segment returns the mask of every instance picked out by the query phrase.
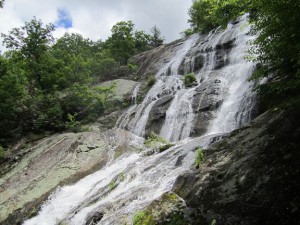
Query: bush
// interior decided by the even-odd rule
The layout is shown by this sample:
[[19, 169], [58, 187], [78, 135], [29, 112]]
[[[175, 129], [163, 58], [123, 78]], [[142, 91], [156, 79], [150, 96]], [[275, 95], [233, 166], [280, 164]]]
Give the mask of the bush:
[[76, 113], [73, 115], [69, 113], [67, 114], [68, 120], [69, 121], [66, 121], [65, 125], [66, 129], [70, 130], [71, 131], [76, 133], [81, 131], [80, 130], [81, 122], [76, 120], [77, 113]]
[[149, 76], [147, 80], [147, 87], [151, 87], [156, 83], [156, 79], [155, 74], [154, 76], [153, 74]]
[[153, 225], [155, 224], [153, 216], [149, 210], [145, 210], [147, 211], [142, 212], [144, 211], [138, 211], [134, 216], [133, 221], [133, 225]]
[[196, 149], [196, 157], [195, 162], [196, 168], [199, 168], [200, 165], [204, 159], [204, 153], [203, 151], [200, 147]]
[[145, 145], [146, 147], [153, 148], [158, 146], [165, 145], [169, 144], [169, 142], [152, 131], [147, 139], [146, 138]]
[[191, 74], [185, 74], [184, 77], [184, 83], [185, 87], [191, 87], [195, 84], [196, 80], [196, 78], [193, 73], [189, 73]]
[[130, 73], [136, 73], [138, 68], [139, 67], [135, 64], [133, 64], [129, 63], [128, 65], [127, 63], [128, 70], [129, 68]]

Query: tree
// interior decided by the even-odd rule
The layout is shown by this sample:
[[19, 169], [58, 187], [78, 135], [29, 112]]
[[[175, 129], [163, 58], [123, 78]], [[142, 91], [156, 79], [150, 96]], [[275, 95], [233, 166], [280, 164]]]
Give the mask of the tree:
[[188, 12], [190, 17], [188, 21], [191, 25], [194, 32], [207, 32], [216, 27], [221, 26], [226, 27], [227, 23], [231, 20], [245, 13], [249, 8], [250, 0], [194, 0], [192, 5]]
[[[19, 75], [12, 73], [13, 68], [15, 72], [19, 72], [16, 69], [17, 65], [12, 63], [7, 59], [1, 56], [0, 57], [0, 144], [5, 144], [5, 140], [10, 137], [14, 135], [14, 136], [18, 136], [18, 132], [17, 132], [19, 125], [20, 112], [22, 112], [23, 99], [26, 95], [26, 78], [22, 77], [20, 73]], [[14, 130], [14, 134], [12, 133]]]
[[44, 80], [49, 75], [42, 66], [47, 67], [51, 64], [44, 62], [52, 59], [49, 58], [49, 54], [46, 54], [48, 50], [54, 39], [52, 35], [52, 31], [54, 30], [54, 26], [51, 24], [44, 26], [41, 20], [34, 18], [30, 22], [26, 22], [25, 25], [19, 28], [15, 28], [10, 31], [8, 35], [2, 33], [1, 35], [4, 39], [3, 43], [5, 44], [8, 49], [19, 52], [20, 54], [20, 60], [24, 60], [24, 69], [27, 73], [28, 79], [31, 83], [31, 92], [34, 88], [38, 88], [42, 90], [47, 90], [48, 86]]
[[145, 51], [150, 49], [150, 45], [151, 37], [148, 33], [147, 35], [144, 31], [135, 31], [134, 36], [135, 48], [137, 53]]
[[151, 42], [150, 42], [152, 47], [157, 47], [163, 44], [164, 39], [161, 35], [161, 32], [155, 24], [154, 27], [152, 27], [150, 31], [152, 35], [151, 38]]
[[133, 34], [134, 32], [134, 24], [130, 21], [124, 22], [126, 21], [121, 21], [114, 25], [111, 30], [113, 34], [109, 37], [105, 43], [106, 47], [110, 51], [113, 58], [121, 64], [123, 65], [127, 64], [129, 58], [134, 54], [135, 50], [135, 43]]
[[261, 0], [255, 0], [252, 4], [253, 11], [252, 16], [254, 23], [254, 30], [258, 35], [257, 39], [253, 43], [255, 47], [251, 51], [258, 57], [254, 60], [262, 65], [253, 77], [255, 79], [268, 78], [270, 82], [264, 84], [259, 86], [259, 89], [264, 96], [270, 101], [277, 103], [282, 101], [286, 102], [295, 96], [299, 96], [300, 90], [300, 47], [299, 43], [300, 37], [299, 23], [300, 19], [300, 5], [298, 1], [280, 0], [276, 0], [268, 2]]

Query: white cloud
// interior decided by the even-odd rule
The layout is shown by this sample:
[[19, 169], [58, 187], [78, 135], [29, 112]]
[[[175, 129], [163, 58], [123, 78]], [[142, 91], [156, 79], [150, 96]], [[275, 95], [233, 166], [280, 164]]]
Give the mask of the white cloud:
[[61, 8], [65, 9], [69, 12], [72, 19], [72, 28], [67, 29], [62, 27], [56, 29], [53, 36], [58, 37], [63, 35], [65, 31], [72, 32], [77, 32], [88, 38], [95, 40], [101, 39], [104, 40], [110, 35], [110, 29], [116, 22], [124, 20], [132, 20], [137, 29], [149, 32], [151, 27], [157, 25], [168, 42], [172, 41], [180, 37], [179, 33], [188, 27], [187, 21], [188, 17], [187, 12], [192, 2], [191, 0], [84, 0], [53, 0], [49, 1], [31, 0], [10, 0], [5, 2], [4, 8], [0, 9], [0, 33], [6, 33], [13, 28], [22, 26], [26, 20], [27, 22], [34, 17], [40, 19], [45, 23], [55, 23], [58, 19], [57, 9]]

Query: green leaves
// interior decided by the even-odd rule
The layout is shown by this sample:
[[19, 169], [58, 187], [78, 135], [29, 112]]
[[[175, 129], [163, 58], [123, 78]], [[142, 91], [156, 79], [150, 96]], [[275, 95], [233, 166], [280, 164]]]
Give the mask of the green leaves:
[[107, 40], [104, 44], [105, 48], [109, 51], [113, 58], [122, 65], [126, 65], [128, 63], [128, 59], [135, 54], [141, 52], [151, 49], [151, 48], [160, 46], [163, 42], [163, 38], [162, 38], [160, 30], [155, 25], [151, 30], [152, 35], [147, 34], [143, 31], [134, 31], [134, 25], [132, 21], [122, 21], [115, 24], [112, 28], [112, 34]]
[[204, 153], [203, 151], [200, 147], [196, 149], [196, 153], [195, 164], [198, 169], [204, 159]]

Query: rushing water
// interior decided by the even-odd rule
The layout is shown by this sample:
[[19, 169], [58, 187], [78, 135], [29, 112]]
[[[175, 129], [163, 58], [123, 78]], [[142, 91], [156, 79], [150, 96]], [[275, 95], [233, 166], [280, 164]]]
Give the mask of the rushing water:
[[[174, 141], [185, 139], [162, 153], [158, 153], [148, 156], [142, 153], [126, 153], [116, 160], [112, 160], [102, 169], [84, 178], [73, 185], [59, 188], [51, 195], [37, 216], [24, 222], [24, 225], [55, 225], [59, 224], [84, 225], [88, 219], [99, 211], [104, 216], [98, 224], [131, 224], [132, 218], [135, 212], [145, 207], [164, 193], [172, 189], [174, 182], [179, 175], [189, 170], [194, 161], [194, 149], [200, 146], [205, 147], [209, 145], [212, 135], [207, 135], [193, 139], [188, 139], [195, 119], [193, 104], [195, 92], [211, 74], [217, 72], [221, 82], [220, 86], [223, 103], [214, 113], [207, 134], [211, 134], [230, 131], [244, 124], [250, 120], [254, 101], [254, 97], [247, 79], [254, 69], [254, 65], [243, 60], [248, 47], [247, 42], [253, 37], [246, 35], [250, 29], [244, 17], [239, 25], [231, 25], [225, 30], [217, 29], [205, 36], [194, 35], [177, 47], [175, 57], [163, 66], [156, 75], [157, 81], [154, 86], [150, 89], [142, 103], [137, 104], [137, 95], [140, 86], [138, 84], [133, 92], [133, 104], [125, 114], [121, 116], [117, 123], [116, 134], [120, 128], [125, 128], [132, 132], [132, 136], [143, 136], [150, 112], [155, 103], [163, 96], [172, 96], [172, 101], [166, 113], [166, 117], [161, 130], [160, 135], [169, 140]], [[183, 84], [183, 74], [179, 74], [179, 68], [184, 60], [184, 73], [189, 72], [193, 65], [196, 52], [202, 52], [204, 59], [203, 67], [196, 74], [198, 85], [186, 89]], [[216, 50], [219, 44], [225, 43], [231, 40], [235, 40], [235, 46], [230, 53], [224, 53], [224, 61], [230, 62], [221, 68], [216, 68], [217, 59]]]
[[[254, 64], [245, 60], [246, 52], [249, 47], [248, 41], [254, 38], [249, 33], [250, 27], [244, 15], [239, 23], [234, 25], [229, 24], [227, 29], [223, 30], [221, 28], [211, 31], [207, 36], [201, 36], [196, 34], [188, 38], [183, 44], [179, 45], [175, 48], [176, 53], [156, 74], [157, 82], [149, 91], [141, 104], [133, 106], [123, 115], [123, 121], [118, 127], [127, 129], [139, 136], [144, 137], [147, 124], [151, 111], [156, 104], [158, 100], [167, 95], [171, 97], [172, 101], [166, 113], [165, 118], [160, 133], [161, 136], [170, 141], [176, 141], [188, 138], [193, 130], [195, 121], [195, 112], [198, 109], [193, 109], [194, 98], [197, 89], [206, 83], [206, 81], [213, 77], [219, 81], [218, 88], [220, 91], [218, 93], [219, 99], [223, 101], [221, 108], [214, 112], [208, 128], [207, 126], [208, 133], [217, 133], [228, 132], [250, 121], [252, 115], [255, 98], [251, 90], [251, 83], [246, 81], [253, 72], [255, 68]], [[194, 87], [186, 88], [183, 83], [183, 75], [190, 72], [194, 73], [197, 79], [198, 84]], [[202, 68], [198, 71], [194, 71], [196, 58], [199, 56], [199, 51], [204, 60]], [[226, 44], [233, 42], [230, 50], [226, 49]], [[220, 57], [222, 57], [221, 61], [225, 65], [220, 65]], [[207, 95], [201, 98], [209, 97]]]

